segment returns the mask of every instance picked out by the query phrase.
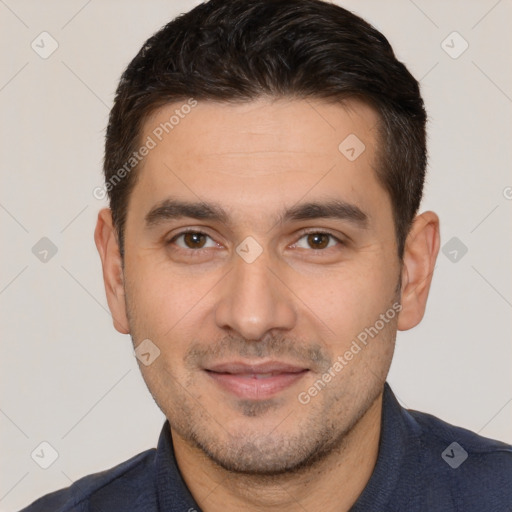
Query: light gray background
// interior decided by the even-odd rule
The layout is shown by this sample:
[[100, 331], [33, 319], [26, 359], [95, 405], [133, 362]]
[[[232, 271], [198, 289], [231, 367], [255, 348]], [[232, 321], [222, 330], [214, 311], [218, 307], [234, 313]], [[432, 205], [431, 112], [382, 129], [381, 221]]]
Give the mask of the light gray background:
[[[2, 56], [0, 86], [2, 186], [0, 190], [2, 254], [0, 297], [2, 324], [0, 428], [1, 432], [0, 511], [15, 511], [42, 494], [66, 486], [83, 475], [108, 468], [155, 444], [164, 419], [146, 389], [134, 359], [130, 339], [114, 331], [105, 300], [100, 264], [92, 238], [96, 215], [104, 203], [95, 199], [91, 191], [102, 183], [101, 168], [104, 131], [116, 84], [123, 69], [150, 35], [177, 14], [198, 3], [189, 1], [48, 1], [0, 0], [0, 45]], [[398, 335], [397, 349], [389, 380], [402, 403], [488, 436], [512, 443], [511, 300], [511, 147], [512, 75], [510, 64], [512, 1], [355, 0], [339, 2], [369, 20], [389, 38], [397, 54], [420, 81], [429, 114], [430, 169], [422, 209], [434, 209], [442, 219], [442, 245], [456, 236], [469, 250], [454, 263], [440, 252], [426, 317], [418, 328]], [[60, 454], [46, 471], [34, 462], [30, 454], [45, 440]], [[45, 60], [30, 47], [43, 30], [49, 32], [60, 47]], [[456, 30], [470, 46], [455, 60], [442, 48], [443, 41]], [[42, 237], [47, 237], [59, 248], [56, 255], [42, 263], [31, 250]], [[443, 44], [452, 54], [463, 48], [463, 40], [453, 35]]]

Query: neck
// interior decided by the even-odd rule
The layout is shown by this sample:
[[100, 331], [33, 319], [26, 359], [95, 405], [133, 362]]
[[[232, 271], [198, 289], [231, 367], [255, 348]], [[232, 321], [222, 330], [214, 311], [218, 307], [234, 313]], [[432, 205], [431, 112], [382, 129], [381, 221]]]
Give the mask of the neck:
[[349, 510], [365, 487], [373, 471], [377, 459], [381, 425], [382, 393], [364, 415], [343, 439], [338, 448], [313, 465], [298, 472], [274, 476], [258, 476], [232, 473], [225, 470], [212, 461], [200, 450], [181, 438], [171, 428], [175, 455], [180, 471], [191, 493], [204, 512], [229, 512], [243, 510], [249, 512], [291, 512], [299, 509], [310, 510], [321, 510], [325, 512], [341, 512]]

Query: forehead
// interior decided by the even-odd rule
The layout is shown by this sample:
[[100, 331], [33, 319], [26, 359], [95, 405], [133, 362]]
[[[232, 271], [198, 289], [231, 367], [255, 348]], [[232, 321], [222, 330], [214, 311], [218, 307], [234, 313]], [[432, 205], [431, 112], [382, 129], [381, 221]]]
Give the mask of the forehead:
[[196, 102], [185, 101], [164, 106], [146, 120], [141, 137], [143, 143], [150, 140], [152, 148], [145, 157], [140, 168], [137, 183], [132, 194], [134, 204], [147, 211], [170, 196], [190, 200], [214, 201], [225, 205], [225, 209], [240, 216], [270, 214], [274, 219], [279, 206], [291, 205], [303, 199], [341, 199], [365, 209], [369, 207], [389, 207], [387, 195], [377, 182], [375, 174], [378, 114], [364, 103], [352, 100], [341, 103], [330, 103], [320, 100], [274, 99], [261, 99], [244, 103]]
[[142, 136], [152, 136], [157, 143], [173, 142], [177, 150], [183, 150], [196, 155], [236, 155], [236, 153], [251, 153], [263, 158], [262, 152], [274, 151], [281, 153], [286, 151], [335, 157], [339, 156], [339, 145], [348, 135], [352, 134], [364, 139], [370, 150], [366, 156], [370, 155], [377, 131], [378, 115], [373, 108], [362, 102], [354, 99], [336, 103], [315, 99], [293, 99], [289, 98], [273, 99], [260, 98], [249, 102], [217, 102], [209, 101], [195, 102], [195, 107], [189, 107], [190, 100], [167, 105], [157, 110], [144, 124]]

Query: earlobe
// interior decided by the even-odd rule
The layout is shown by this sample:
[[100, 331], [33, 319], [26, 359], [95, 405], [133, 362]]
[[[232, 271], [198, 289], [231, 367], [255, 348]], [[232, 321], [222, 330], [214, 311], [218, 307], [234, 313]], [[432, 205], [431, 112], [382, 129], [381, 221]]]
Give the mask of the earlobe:
[[94, 237], [95, 241], [102, 263], [104, 284], [108, 303], [113, 319], [114, 326], [121, 334], [129, 334], [129, 326], [127, 317], [122, 263], [117, 236], [113, 223], [110, 209], [106, 208], [99, 211]]
[[440, 244], [439, 223], [439, 218], [434, 212], [428, 211], [416, 216], [406, 241], [403, 260], [402, 275], [401, 303], [402, 307], [398, 321], [398, 330], [407, 330], [417, 325], [423, 318]]

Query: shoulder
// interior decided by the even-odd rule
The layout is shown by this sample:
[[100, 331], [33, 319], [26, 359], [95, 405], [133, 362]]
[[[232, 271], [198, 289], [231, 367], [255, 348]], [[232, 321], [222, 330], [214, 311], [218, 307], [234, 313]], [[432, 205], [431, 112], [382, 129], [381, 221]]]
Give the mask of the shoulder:
[[406, 419], [416, 432], [419, 445], [419, 464], [422, 474], [422, 485], [432, 496], [432, 500], [438, 500], [440, 496], [444, 496], [447, 503], [453, 504], [453, 510], [471, 511], [476, 510], [507, 510], [503, 507], [512, 505], [512, 446], [508, 444], [481, 436], [469, 430], [452, 425], [429, 414], [409, 410], [404, 412]]
[[137, 510], [136, 505], [143, 496], [147, 505], [155, 494], [154, 489], [154, 462], [156, 450], [150, 449], [135, 456], [126, 461], [107, 470], [86, 476], [76, 481], [70, 486], [43, 496], [21, 511], [26, 512], [85, 512], [95, 510], [95, 506], [110, 506], [107, 510], [114, 512], [118, 510]]
[[[448, 466], [452, 467], [456, 465], [460, 467], [471, 455], [480, 460], [487, 458], [499, 460], [508, 467], [512, 469], [512, 446], [503, 442], [481, 436], [467, 429], [450, 424], [432, 415], [426, 413], [410, 410], [405, 411], [421, 429], [421, 436], [426, 444], [430, 447], [443, 448], [443, 453], [446, 448], [450, 447], [446, 454], [441, 454], [443, 460], [453, 458], [458, 459]], [[455, 442], [454, 446], [449, 446]]]

